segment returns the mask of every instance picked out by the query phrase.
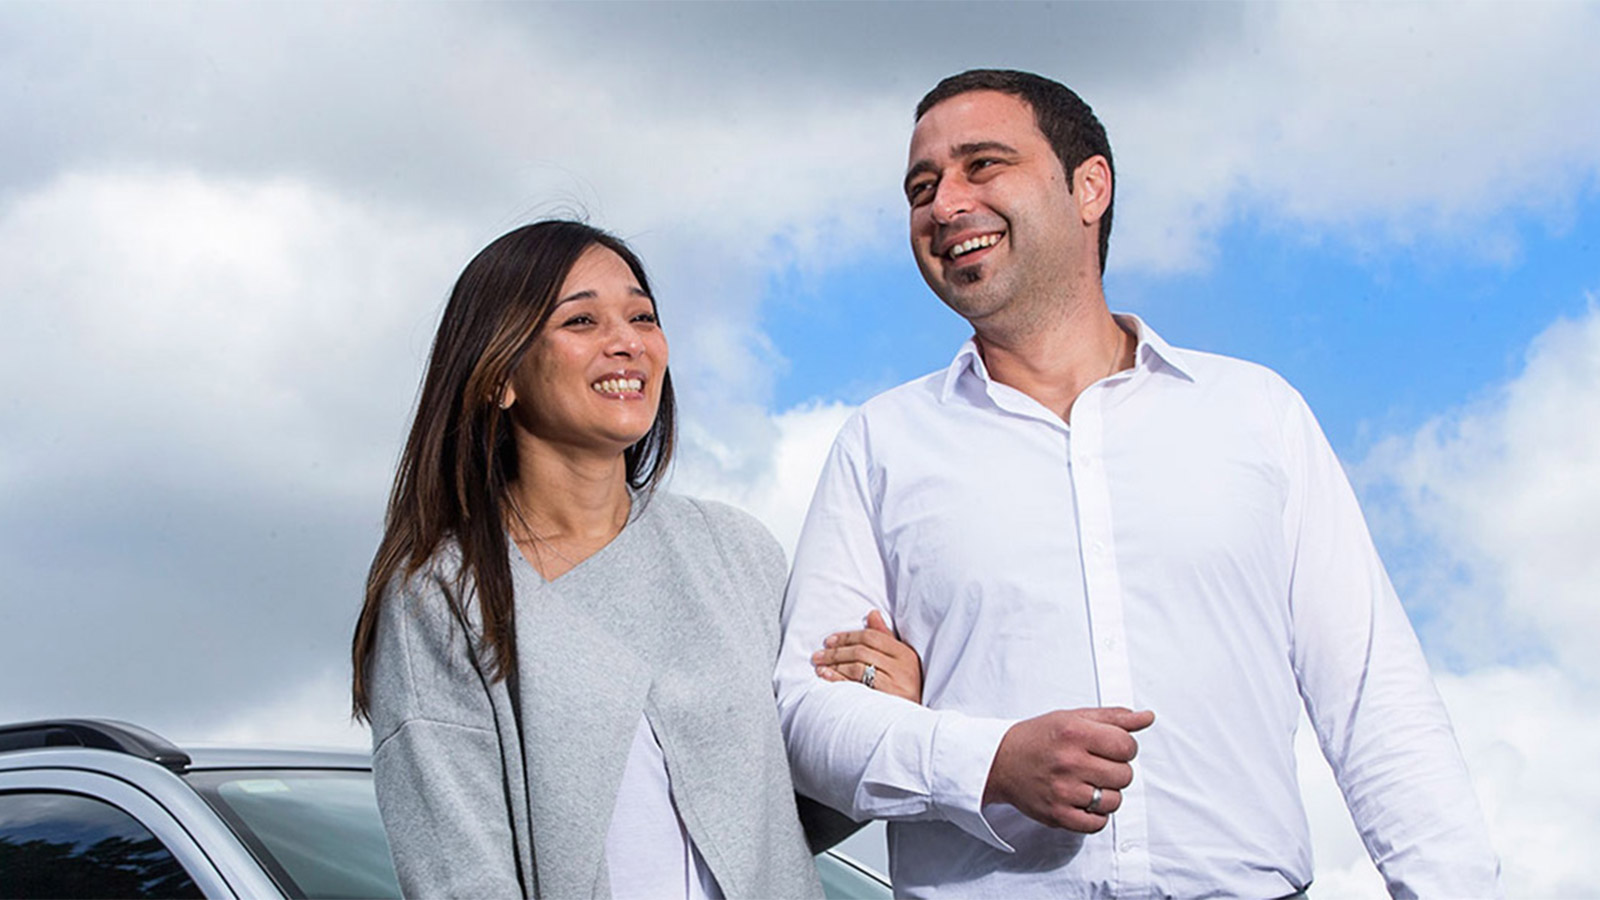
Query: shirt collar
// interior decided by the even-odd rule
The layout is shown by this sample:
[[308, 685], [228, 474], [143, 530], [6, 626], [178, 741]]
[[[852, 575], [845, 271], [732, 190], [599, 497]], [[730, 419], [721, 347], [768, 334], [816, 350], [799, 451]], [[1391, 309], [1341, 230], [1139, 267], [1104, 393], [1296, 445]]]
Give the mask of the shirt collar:
[[[1194, 376], [1177, 351], [1139, 317], [1131, 313], [1113, 313], [1123, 328], [1130, 329], [1137, 339], [1134, 368], [1146, 368], [1154, 372], [1166, 371], [1193, 383]], [[948, 401], [961, 379], [969, 373], [987, 385], [991, 380], [973, 337], [968, 337], [945, 372], [940, 393], [941, 401]]]

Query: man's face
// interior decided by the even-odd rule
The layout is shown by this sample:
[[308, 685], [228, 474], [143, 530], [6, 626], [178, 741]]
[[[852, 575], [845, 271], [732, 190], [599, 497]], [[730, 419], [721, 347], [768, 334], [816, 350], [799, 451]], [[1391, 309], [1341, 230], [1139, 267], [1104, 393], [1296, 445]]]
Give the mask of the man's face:
[[974, 324], [1013, 305], [1013, 301], [1039, 302], [1081, 267], [1083, 220], [1062, 165], [1036, 123], [1032, 108], [1018, 97], [994, 91], [976, 91], [957, 95], [934, 106], [918, 122], [912, 135], [905, 189], [910, 208], [910, 235], [914, 256], [927, 283], [944, 302]]

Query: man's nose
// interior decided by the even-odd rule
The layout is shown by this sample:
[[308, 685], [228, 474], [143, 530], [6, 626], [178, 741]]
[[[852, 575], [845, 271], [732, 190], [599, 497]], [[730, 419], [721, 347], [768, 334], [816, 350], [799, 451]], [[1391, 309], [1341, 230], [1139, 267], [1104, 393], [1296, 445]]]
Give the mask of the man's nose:
[[973, 210], [974, 203], [970, 187], [964, 179], [947, 177], [939, 181], [931, 207], [934, 218], [941, 224], [946, 224]]

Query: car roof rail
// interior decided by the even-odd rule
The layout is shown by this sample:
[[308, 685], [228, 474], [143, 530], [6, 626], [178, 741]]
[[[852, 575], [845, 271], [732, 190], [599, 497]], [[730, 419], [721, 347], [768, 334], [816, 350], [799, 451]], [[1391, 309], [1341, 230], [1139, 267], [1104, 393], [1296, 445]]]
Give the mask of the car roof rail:
[[112, 719], [79, 718], [36, 721], [0, 726], [0, 751], [55, 747], [83, 747], [119, 752], [154, 762], [179, 773], [192, 763], [189, 755], [159, 735], [133, 724]]

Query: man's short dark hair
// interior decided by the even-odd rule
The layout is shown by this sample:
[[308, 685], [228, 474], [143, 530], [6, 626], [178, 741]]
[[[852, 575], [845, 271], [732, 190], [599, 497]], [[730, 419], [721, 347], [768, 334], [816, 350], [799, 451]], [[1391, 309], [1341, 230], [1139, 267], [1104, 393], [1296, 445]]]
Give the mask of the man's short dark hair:
[[[916, 121], [937, 104], [964, 93], [987, 90], [1002, 92], [1023, 99], [1034, 111], [1037, 126], [1055, 151], [1066, 173], [1069, 192], [1072, 188], [1072, 173], [1086, 160], [1095, 155], [1103, 156], [1112, 175], [1113, 201], [1115, 193], [1115, 178], [1111, 148], [1104, 128], [1091, 109], [1074, 91], [1057, 82], [1029, 72], [993, 69], [974, 69], [945, 78], [923, 97], [916, 107]], [[1104, 273], [1112, 222], [1112, 205], [1110, 201], [1100, 221], [1099, 242], [1100, 271]]]

